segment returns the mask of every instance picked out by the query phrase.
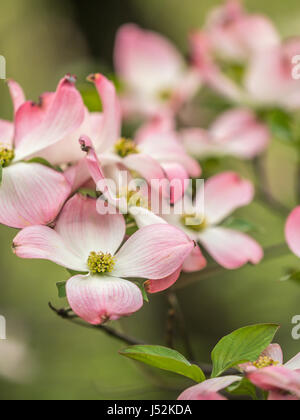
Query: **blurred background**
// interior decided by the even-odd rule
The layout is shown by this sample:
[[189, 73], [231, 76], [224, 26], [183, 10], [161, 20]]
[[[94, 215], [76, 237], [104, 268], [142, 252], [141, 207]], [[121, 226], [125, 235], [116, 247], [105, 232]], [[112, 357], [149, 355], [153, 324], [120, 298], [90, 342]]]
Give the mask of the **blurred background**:
[[[177, 377], [171, 377], [127, 361], [117, 354], [123, 345], [96, 331], [80, 328], [58, 318], [47, 307], [49, 301], [58, 306], [64, 306], [65, 302], [57, 298], [56, 282], [67, 279], [66, 272], [50, 263], [17, 260], [9, 249], [16, 231], [0, 226], [0, 261], [1, 273], [0, 296], [0, 314], [7, 318], [7, 341], [0, 341], [0, 399], [174, 399], [189, 383]], [[113, 73], [112, 56], [115, 33], [120, 25], [130, 21], [160, 32], [170, 38], [183, 52], [187, 53], [186, 35], [190, 29], [201, 26], [210, 7], [221, 3], [215, 0], [163, 0], [150, 0], [146, 2], [139, 0], [82, 1], [70, 0], [12, 0], [1, 4], [0, 25], [0, 54], [7, 59], [7, 75], [21, 83], [30, 99], [36, 99], [41, 92], [55, 89], [58, 79], [68, 72], [77, 74], [81, 85], [89, 73], [99, 71]], [[287, 359], [299, 351], [299, 343], [291, 338], [291, 318], [300, 313], [300, 288], [298, 284], [279, 281], [286, 268], [300, 266], [298, 260], [293, 255], [263, 262], [259, 267], [249, 267], [233, 272], [222, 272], [218, 275], [202, 279], [199, 273], [199, 282], [180, 291], [178, 296], [187, 324], [197, 361], [208, 362], [210, 351], [221, 337], [242, 326], [263, 322], [274, 322], [282, 325], [277, 339], [284, 348]], [[122, 321], [119, 328], [152, 344], [164, 344], [165, 329], [168, 307], [164, 295], [151, 297], [151, 303], [135, 316]], [[274, 192], [284, 203], [292, 208], [296, 205], [294, 190], [297, 173], [295, 155], [287, 146], [274, 142], [268, 157], [268, 170]], [[300, 5], [298, 0], [283, 2], [279, 0], [250, 0], [245, 2], [250, 10], [265, 13], [274, 20], [283, 36], [299, 35]], [[284, 218], [255, 202], [247, 209], [239, 211], [238, 215], [262, 227], [254, 235], [265, 246], [283, 243]], [[12, 118], [12, 108], [5, 83], [0, 80], [0, 118]], [[248, 177], [254, 176], [251, 168], [234, 160], [227, 160], [222, 163], [224, 168], [235, 168]]]

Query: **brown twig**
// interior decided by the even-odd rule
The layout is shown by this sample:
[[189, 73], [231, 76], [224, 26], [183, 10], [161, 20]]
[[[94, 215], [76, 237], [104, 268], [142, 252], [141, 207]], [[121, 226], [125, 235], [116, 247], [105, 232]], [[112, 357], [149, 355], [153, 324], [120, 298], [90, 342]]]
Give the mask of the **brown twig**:
[[145, 345], [146, 343], [142, 341], [137, 339], [121, 333], [114, 329], [110, 327], [101, 325], [93, 325], [82, 322], [80, 320], [69, 308], [65, 309], [58, 309], [54, 307], [50, 302], [49, 305], [50, 309], [54, 312], [60, 317], [69, 321], [79, 326], [87, 328], [101, 330], [109, 336], [126, 344], [131, 345]]

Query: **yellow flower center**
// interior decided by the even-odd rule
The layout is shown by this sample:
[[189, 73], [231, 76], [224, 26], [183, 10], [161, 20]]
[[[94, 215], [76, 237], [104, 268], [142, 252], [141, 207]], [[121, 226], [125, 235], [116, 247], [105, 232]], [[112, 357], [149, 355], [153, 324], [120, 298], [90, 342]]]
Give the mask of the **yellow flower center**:
[[253, 363], [253, 366], [257, 368], [257, 369], [261, 369], [272, 366], [276, 366], [280, 363], [271, 359], [270, 357], [266, 356], [260, 356], [258, 360], [257, 361]]
[[14, 158], [15, 154], [14, 155], [14, 150], [0, 145], [0, 166], [5, 167], [9, 165]]
[[181, 223], [187, 228], [196, 232], [201, 232], [207, 228], [207, 220], [203, 216], [196, 214], [184, 214], [181, 219]]
[[87, 264], [89, 269], [92, 274], [101, 274], [109, 272], [109, 273], [112, 272], [115, 266], [115, 258], [109, 253], [97, 252], [99, 253], [93, 252], [91, 252], [89, 256]]
[[128, 139], [124, 138], [122, 138], [116, 143], [115, 147], [115, 151], [120, 157], [124, 158], [132, 154], [138, 154], [139, 152], [137, 147], [133, 140]]
[[166, 102], [170, 100], [172, 97], [172, 96], [173, 93], [171, 89], [164, 89], [160, 91], [159, 91], [158, 95], [158, 99], [162, 101], [162, 102]]

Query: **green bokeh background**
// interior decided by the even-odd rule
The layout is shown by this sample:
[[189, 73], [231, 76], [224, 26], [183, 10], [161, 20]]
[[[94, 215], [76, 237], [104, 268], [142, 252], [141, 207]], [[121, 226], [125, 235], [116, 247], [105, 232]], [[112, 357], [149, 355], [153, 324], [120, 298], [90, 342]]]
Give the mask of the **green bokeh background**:
[[[174, 399], [189, 382], [141, 367], [122, 358], [117, 353], [123, 346], [99, 332], [80, 328], [57, 318], [46, 306], [49, 300], [59, 306], [65, 303], [58, 300], [55, 283], [66, 278], [66, 272], [50, 263], [18, 260], [11, 252], [11, 244], [16, 231], [1, 226], [0, 231], [1, 254], [0, 313], [6, 316], [8, 340], [21, 340], [27, 344], [36, 366], [34, 374], [26, 384], [20, 384], [1, 376], [2, 368], [6, 362], [1, 348], [4, 344], [0, 341], [0, 399]], [[41, 92], [55, 88], [58, 78], [67, 72], [76, 73], [82, 81], [88, 73], [103, 70], [111, 71], [111, 57], [114, 34], [118, 25], [131, 19], [145, 27], [160, 31], [172, 39], [183, 51], [187, 51], [186, 35], [190, 28], [200, 27], [209, 8], [221, 1], [203, 0], [147, 0], [130, 0], [103, 2], [91, 1], [80, 6], [77, 1], [39, 0], [12, 0], [1, 4], [0, 27], [0, 53], [6, 57], [8, 76], [16, 79], [22, 84], [29, 98], [36, 99]], [[293, 283], [279, 282], [285, 268], [300, 266], [296, 257], [290, 256], [266, 262], [257, 267], [249, 267], [233, 272], [227, 272], [201, 281], [201, 273], [198, 283], [181, 291], [178, 296], [183, 309], [198, 361], [209, 362], [209, 352], [221, 337], [235, 329], [252, 323], [276, 322], [282, 325], [277, 340], [283, 345], [287, 359], [299, 351], [299, 343], [291, 338], [291, 318], [300, 312], [300, 287]], [[274, 194], [287, 205], [292, 208], [297, 204], [295, 200], [296, 155], [288, 146], [273, 142], [268, 158], [268, 170]], [[156, 296], [136, 316], [122, 321], [118, 327], [153, 344], [164, 343], [166, 308], [165, 296]], [[275, 22], [284, 37], [299, 34], [300, 5], [298, 0], [283, 2], [279, 0], [248, 0], [249, 10], [267, 13]], [[254, 235], [265, 246], [283, 242], [284, 219], [275, 213], [254, 202], [249, 208], [239, 211], [238, 215], [264, 228]], [[11, 118], [12, 110], [5, 83], [0, 81], [0, 118]], [[232, 167], [249, 177], [253, 175], [250, 168], [235, 161], [225, 161], [224, 168]]]

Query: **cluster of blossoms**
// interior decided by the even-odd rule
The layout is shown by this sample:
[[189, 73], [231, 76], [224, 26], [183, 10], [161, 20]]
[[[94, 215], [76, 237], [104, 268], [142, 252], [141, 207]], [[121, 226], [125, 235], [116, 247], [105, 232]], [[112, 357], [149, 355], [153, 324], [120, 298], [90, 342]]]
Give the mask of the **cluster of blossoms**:
[[[13, 250], [18, 257], [50, 260], [72, 271], [73, 275], [66, 285], [66, 295], [73, 312], [87, 322], [96, 325], [130, 315], [140, 310], [144, 302], [143, 294], [161, 292], [173, 286], [183, 272], [200, 272], [208, 265], [203, 249], [221, 266], [228, 270], [238, 269], [248, 263], [259, 264], [264, 256], [262, 247], [247, 234], [229, 227], [224, 222], [238, 208], [249, 205], [254, 200], [255, 190], [250, 181], [231, 171], [221, 172], [200, 183], [196, 191], [189, 191], [188, 180], [202, 178], [201, 161], [209, 157], [233, 156], [245, 160], [254, 159], [267, 149], [272, 136], [269, 127], [261, 116], [266, 108], [278, 107], [290, 112], [300, 107], [300, 82], [292, 78], [292, 58], [300, 49], [300, 39], [294, 39], [283, 43], [273, 25], [264, 17], [247, 14], [238, 1], [231, 0], [210, 15], [204, 30], [191, 33], [191, 62], [187, 62], [170, 42], [156, 33], [145, 31], [132, 24], [122, 26], [117, 36], [115, 51], [116, 73], [121, 82], [121, 92], [104, 75], [94, 74], [89, 78], [101, 100], [102, 112], [89, 112], [75, 84], [77, 79], [69, 74], [61, 80], [55, 93], [43, 93], [38, 103], [27, 101], [21, 88], [14, 80], [8, 83], [14, 106], [14, 122], [0, 121], [0, 155], [1, 175], [0, 198], [0, 223], [20, 230], [13, 242]], [[241, 368], [252, 382], [264, 390], [271, 391], [270, 398], [300, 397], [299, 357], [283, 367], [279, 348], [273, 345], [256, 363]], [[232, 107], [220, 116], [208, 127], [203, 128], [182, 124], [182, 113], [192, 107], [193, 99], [203, 86], [208, 86], [231, 101]], [[217, 392], [238, 381], [235, 376], [209, 380], [184, 393], [180, 399], [222, 399]], [[287, 223], [286, 234], [291, 249], [300, 257], [300, 208], [292, 213]], [[130, 139], [124, 136], [124, 123], [133, 119], [140, 123]]]

